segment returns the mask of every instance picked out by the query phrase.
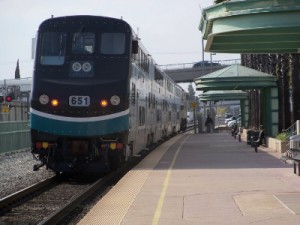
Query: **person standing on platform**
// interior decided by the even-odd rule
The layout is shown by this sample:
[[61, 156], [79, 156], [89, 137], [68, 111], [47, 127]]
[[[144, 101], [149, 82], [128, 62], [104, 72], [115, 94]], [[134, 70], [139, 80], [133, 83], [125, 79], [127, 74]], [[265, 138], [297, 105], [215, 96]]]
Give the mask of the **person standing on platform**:
[[210, 117], [208, 114], [205, 122], [205, 124], [207, 132], [208, 133], [212, 133], [213, 129], [213, 121]]

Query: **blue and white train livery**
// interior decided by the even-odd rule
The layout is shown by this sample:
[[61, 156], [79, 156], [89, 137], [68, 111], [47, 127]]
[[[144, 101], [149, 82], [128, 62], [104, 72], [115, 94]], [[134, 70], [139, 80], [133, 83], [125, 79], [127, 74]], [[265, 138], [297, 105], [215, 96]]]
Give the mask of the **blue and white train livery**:
[[104, 172], [116, 168], [144, 148], [167, 136], [177, 132], [185, 127], [186, 107], [186, 93], [163, 72], [156, 65], [133, 32], [130, 26], [124, 20], [97, 16], [68, 16], [45, 20], [39, 27], [33, 80], [31, 104], [31, 127], [32, 153], [42, 162], [34, 166], [35, 170], [44, 165], [57, 172]]

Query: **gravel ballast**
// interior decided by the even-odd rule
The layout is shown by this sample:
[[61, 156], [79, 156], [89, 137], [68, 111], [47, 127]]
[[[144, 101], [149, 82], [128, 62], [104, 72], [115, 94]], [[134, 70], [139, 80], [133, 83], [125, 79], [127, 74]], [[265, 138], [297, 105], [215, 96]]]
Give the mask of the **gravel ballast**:
[[0, 199], [1, 199], [13, 193], [23, 189], [29, 186], [39, 182], [55, 175], [55, 173], [43, 167], [38, 171], [33, 171], [33, 165], [39, 163], [39, 161], [36, 161], [30, 151], [30, 149], [25, 149], [23, 150], [0, 154]]

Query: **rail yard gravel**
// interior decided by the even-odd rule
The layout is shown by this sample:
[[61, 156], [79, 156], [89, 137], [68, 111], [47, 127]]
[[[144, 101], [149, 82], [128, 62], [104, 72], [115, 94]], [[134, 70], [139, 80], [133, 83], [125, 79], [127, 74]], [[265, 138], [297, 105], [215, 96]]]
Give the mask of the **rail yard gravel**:
[[54, 173], [42, 166], [39, 171], [33, 171], [33, 165], [40, 162], [35, 160], [30, 152], [30, 149], [26, 149], [20, 151], [0, 154], [0, 199], [1, 199], [13, 193], [23, 189], [31, 185], [53, 176], [55, 175]]

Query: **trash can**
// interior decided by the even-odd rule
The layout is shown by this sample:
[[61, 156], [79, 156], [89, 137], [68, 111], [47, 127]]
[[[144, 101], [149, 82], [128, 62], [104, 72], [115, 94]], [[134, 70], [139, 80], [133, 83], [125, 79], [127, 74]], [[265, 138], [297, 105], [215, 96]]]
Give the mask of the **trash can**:
[[300, 135], [294, 135], [289, 138], [290, 140], [290, 149], [299, 149], [300, 151]]

